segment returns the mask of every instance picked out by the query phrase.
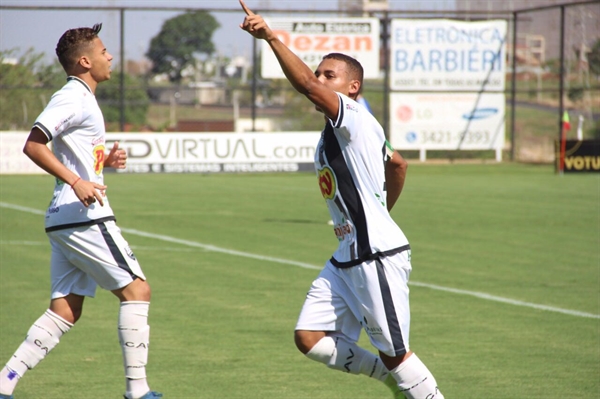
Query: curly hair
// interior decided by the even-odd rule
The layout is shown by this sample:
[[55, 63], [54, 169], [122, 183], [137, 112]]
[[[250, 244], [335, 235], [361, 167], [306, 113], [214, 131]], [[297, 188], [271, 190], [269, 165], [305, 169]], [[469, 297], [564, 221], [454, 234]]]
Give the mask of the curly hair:
[[59, 40], [56, 48], [56, 52], [59, 61], [67, 73], [77, 62], [83, 50], [92, 43], [94, 39], [98, 37], [98, 35], [103, 25], [99, 23], [90, 28], [86, 27], [82, 28], [70, 29], [63, 34]]

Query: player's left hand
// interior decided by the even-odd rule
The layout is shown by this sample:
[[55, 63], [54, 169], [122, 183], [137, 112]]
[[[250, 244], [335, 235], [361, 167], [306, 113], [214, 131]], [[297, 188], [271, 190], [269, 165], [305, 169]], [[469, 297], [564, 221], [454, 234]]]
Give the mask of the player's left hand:
[[112, 148], [105, 161], [105, 166], [120, 169], [124, 169], [126, 166], [127, 154], [125, 150], [119, 147], [119, 142], [115, 142]]

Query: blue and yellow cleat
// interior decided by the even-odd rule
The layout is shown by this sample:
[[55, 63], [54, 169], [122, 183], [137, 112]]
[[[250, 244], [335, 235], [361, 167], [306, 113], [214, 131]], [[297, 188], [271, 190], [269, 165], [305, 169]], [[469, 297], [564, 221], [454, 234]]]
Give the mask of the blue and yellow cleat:
[[[155, 391], [150, 391], [144, 395], [140, 398], [138, 399], [149, 399], [162, 398], [163, 396], [163, 394]], [[131, 399], [126, 396], [124, 396], [124, 399]]]

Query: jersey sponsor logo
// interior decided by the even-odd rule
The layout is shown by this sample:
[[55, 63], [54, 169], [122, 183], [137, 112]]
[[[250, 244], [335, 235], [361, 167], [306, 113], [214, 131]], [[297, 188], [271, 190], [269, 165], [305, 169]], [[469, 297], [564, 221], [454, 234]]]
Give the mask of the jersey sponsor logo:
[[366, 317], [363, 316], [363, 321], [359, 322], [369, 336], [379, 335], [383, 335], [383, 331], [381, 327], [370, 327], [366, 318]]
[[352, 104], [347, 103], [346, 105], [346, 109], [351, 111], [358, 112], [358, 108], [356, 107]]
[[48, 214], [51, 214], [58, 213], [60, 208], [58, 207], [51, 207], [49, 208], [48, 209]]
[[323, 197], [330, 200], [334, 198], [336, 191], [336, 187], [335, 176], [333, 172], [329, 167], [326, 166], [318, 171], [318, 180], [320, 189]]
[[55, 131], [58, 131], [60, 127], [68, 122], [75, 117], [75, 113], [73, 113], [58, 123], [55, 127]]
[[95, 160], [94, 165], [94, 170], [96, 174], [96, 175], [100, 175], [102, 173], [104, 165], [106, 155], [105, 152], [105, 146], [103, 145], [99, 145], [93, 148], [93, 155]]
[[351, 235], [353, 230], [351, 225], [347, 223], [344, 224], [340, 225], [339, 225], [334, 228], [334, 231], [339, 241], [342, 241], [346, 235]]

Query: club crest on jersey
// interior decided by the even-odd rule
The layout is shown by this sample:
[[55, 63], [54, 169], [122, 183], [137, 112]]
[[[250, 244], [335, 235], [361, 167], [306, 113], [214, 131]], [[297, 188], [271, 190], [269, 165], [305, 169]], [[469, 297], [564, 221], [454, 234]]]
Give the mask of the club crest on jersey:
[[105, 152], [105, 146], [103, 145], [97, 145], [93, 150], [93, 155], [95, 160], [94, 163], [94, 170], [96, 174], [96, 175], [100, 175], [102, 173], [104, 165], [106, 155]]
[[348, 104], [346, 104], [346, 109], [349, 110], [356, 112], [358, 112], [357, 106], [356, 108], [353, 104], [346, 103]]
[[322, 195], [325, 199], [332, 199], [335, 197], [336, 189], [336, 185], [335, 176], [333, 172], [329, 167], [326, 166], [318, 171], [318, 177], [319, 187], [321, 191]]
[[127, 255], [133, 260], [137, 260], [133, 252], [129, 246], [128, 246], [124, 248], [124, 249]]

